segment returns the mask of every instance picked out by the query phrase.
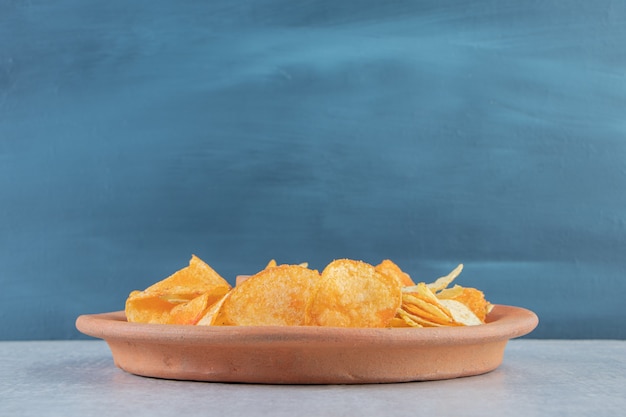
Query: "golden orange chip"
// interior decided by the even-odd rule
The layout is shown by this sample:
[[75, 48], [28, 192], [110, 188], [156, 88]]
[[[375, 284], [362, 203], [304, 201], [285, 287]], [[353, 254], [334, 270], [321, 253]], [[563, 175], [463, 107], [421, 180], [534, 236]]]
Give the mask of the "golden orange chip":
[[304, 321], [306, 304], [319, 280], [319, 272], [297, 265], [281, 265], [263, 270], [247, 279], [232, 290], [222, 305], [214, 321], [214, 325], [303, 325]]
[[126, 317], [128, 322], [144, 323], [167, 324], [169, 319], [169, 312], [175, 305], [167, 301], [165, 301], [157, 297], [151, 298], [136, 298], [130, 297], [126, 300], [125, 309]]
[[459, 264], [456, 268], [447, 275], [439, 278], [433, 283], [427, 284], [430, 289], [435, 293], [444, 289], [448, 287], [451, 282], [459, 276], [463, 269], [463, 264]]
[[201, 325], [209, 326], [214, 325], [218, 314], [222, 306], [226, 299], [230, 294], [229, 292], [216, 302], [208, 308], [208, 309], [196, 324]]
[[389, 326], [392, 327], [400, 328], [407, 327], [422, 327], [420, 326], [413, 326], [405, 320], [398, 315], [397, 315], [390, 321]]
[[440, 301], [451, 313], [455, 322], [466, 326], [479, 325], [483, 323], [466, 305], [458, 301], [454, 300], [445, 299]]
[[430, 313], [424, 310], [423, 310], [414, 304], [411, 304], [403, 302], [399, 310], [419, 316], [430, 319], [433, 319], [438, 320], [438, 318]]
[[177, 271], [168, 277], [154, 284], [134, 296], [138, 298], [151, 298], [156, 296], [175, 304], [188, 301], [208, 291], [221, 293], [218, 298], [230, 289], [230, 284], [208, 265], [193, 254], [188, 266]]
[[402, 302], [401, 284], [394, 278], [379, 272], [371, 265], [360, 261], [341, 259], [332, 262], [322, 271], [319, 287], [307, 308], [307, 324], [312, 325], [342, 327], [388, 327]]
[[[280, 265], [278, 264], [277, 264], [276, 260], [273, 259], [269, 261], [265, 268], [266, 269], [272, 268]], [[303, 262], [298, 264], [298, 265], [304, 267], [304, 268], [308, 268], [308, 262]]]
[[448, 290], [449, 294], [447, 291], [437, 295], [439, 299], [450, 299], [458, 301], [465, 305], [483, 322], [485, 321], [487, 314], [492, 310], [492, 305], [488, 302], [486, 300], [483, 292], [477, 289], [456, 286]]
[[209, 305], [215, 302], [230, 290], [230, 284], [199, 258], [193, 254], [188, 266], [177, 271], [168, 277], [154, 284], [143, 291], [132, 291], [126, 301], [125, 310], [128, 322], [153, 323], [168, 323], [170, 311], [179, 304], [185, 303], [207, 293], [207, 304]]
[[391, 260], [387, 259], [375, 266], [357, 260], [339, 259], [328, 264], [321, 274], [308, 268], [307, 262], [297, 265], [279, 264], [273, 259], [257, 274], [250, 276], [238, 276], [235, 290], [206, 263], [193, 255], [188, 266], [143, 290], [131, 292], [126, 301], [125, 310], [128, 321], [140, 323], [214, 325], [301, 325], [347, 327], [423, 327], [473, 325], [484, 323], [493, 306], [478, 289], [458, 286], [447, 288], [463, 269], [462, 263], [447, 275], [429, 284], [421, 282], [417, 284]]
[[[252, 275], [238, 275], [236, 278], [236, 286], [240, 285], [242, 283], [250, 277]], [[268, 262], [264, 269], [268, 269], [273, 268], [279, 266], [276, 261], [273, 259]], [[308, 268], [308, 263], [304, 262], [297, 265], [304, 267], [304, 268]]]
[[414, 282], [408, 274], [401, 270], [401, 268], [391, 260], [386, 259], [379, 264], [375, 267], [378, 272], [394, 277], [400, 282], [402, 286], [412, 286], [416, 284]]
[[398, 312], [398, 316], [403, 319], [413, 327], [439, 327], [448, 326], [451, 324], [443, 324], [433, 321], [427, 319], [419, 315], [411, 313], [405, 310], [401, 309]]
[[438, 299], [431, 289], [425, 284], [425, 283], [421, 282], [416, 285], [411, 287], [406, 287], [402, 288], [403, 295], [408, 294], [420, 297], [426, 301], [436, 305], [438, 303]]
[[398, 311], [397, 317], [403, 320], [411, 327], [437, 327], [450, 326], [431, 321], [426, 319], [418, 315], [413, 314], [402, 309]]
[[459, 286], [460, 285], [455, 285], [455, 286], [451, 288], [447, 288], [437, 292], [436, 294], [437, 298], [442, 299], [452, 299], [456, 297], [461, 295], [463, 292], [463, 287]]
[[200, 320], [210, 306], [210, 303], [214, 298], [210, 292], [207, 292], [189, 301], [176, 305], [170, 312], [167, 323], [170, 324], [175, 324], [194, 325]]
[[402, 310], [421, 317], [429, 321], [444, 325], [450, 325], [455, 324], [451, 315], [441, 304], [435, 305], [417, 297], [413, 297], [409, 295], [403, 295]]

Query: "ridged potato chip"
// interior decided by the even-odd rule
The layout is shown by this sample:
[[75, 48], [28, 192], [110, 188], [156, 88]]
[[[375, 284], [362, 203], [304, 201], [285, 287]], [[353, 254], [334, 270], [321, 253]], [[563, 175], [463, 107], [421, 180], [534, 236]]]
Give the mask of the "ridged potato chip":
[[319, 280], [319, 272], [299, 265], [280, 265], [273, 267], [269, 267], [248, 278], [239, 285], [232, 289], [223, 303], [219, 312], [213, 321], [213, 325], [273, 325], [288, 326], [303, 325], [305, 321], [305, 306]]
[[453, 325], [455, 324], [451, 313], [443, 306], [438, 302], [434, 303], [426, 300], [417, 295], [407, 294], [403, 294], [403, 300], [401, 309], [408, 313], [421, 317], [426, 322], [420, 323], [424, 325], [431, 323], [435, 325]]
[[[482, 292], [473, 288], [466, 288], [456, 285], [451, 288], [447, 287], [457, 278], [464, 267], [461, 263], [451, 272], [447, 275], [439, 278], [435, 282], [428, 284], [422, 283], [412, 286], [402, 288], [403, 301], [396, 317], [413, 327], [458, 326], [470, 326], [484, 323], [487, 315], [493, 306], [486, 301]], [[398, 319], [392, 323], [398, 326], [402, 324]]]
[[437, 297], [442, 300], [447, 299], [458, 301], [468, 307], [478, 318], [481, 322], [485, 321], [487, 315], [494, 306], [486, 300], [483, 292], [475, 288], [462, 287], [457, 285], [453, 287], [437, 293]]
[[347, 259], [339, 259], [328, 264], [321, 274], [321, 279], [319, 286], [307, 308], [307, 325], [342, 327], [389, 327], [402, 301], [401, 285], [396, 278], [381, 273], [373, 266], [364, 262]]
[[463, 264], [460, 264], [447, 275], [439, 278], [435, 281], [433, 283], [427, 284], [430, 289], [434, 292], [440, 291], [448, 287], [450, 283], [454, 280], [459, 276], [463, 269]]

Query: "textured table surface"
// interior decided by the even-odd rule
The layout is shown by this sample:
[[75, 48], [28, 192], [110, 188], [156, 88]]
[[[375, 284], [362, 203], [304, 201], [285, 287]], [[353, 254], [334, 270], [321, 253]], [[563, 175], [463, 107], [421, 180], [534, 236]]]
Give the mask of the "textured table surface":
[[626, 341], [563, 341], [520, 339], [508, 343], [503, 364], [496, 370], [485, 375], [441, 381], [393, 384], [327, 386], [282, 386], [210, 383], [162, 380], [135, 376], [115, 368], [108, 346], [103, 341], [64, 341], [0, 342], [0, 415], [41, 416], [161, 416], [180, 417], [202, 415], [241, 416], [358, 416], [458, 415], [469, 416], [502, 415], [511, 416], [594, 415], [621, 415], [626, 409]]

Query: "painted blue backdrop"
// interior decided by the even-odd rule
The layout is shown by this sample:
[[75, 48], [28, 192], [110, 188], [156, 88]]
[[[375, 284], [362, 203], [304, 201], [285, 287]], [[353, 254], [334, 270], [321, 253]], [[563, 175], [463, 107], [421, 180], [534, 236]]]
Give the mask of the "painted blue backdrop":
[[120, 310], [129, 291], [143, 288], [186, 265], [194, 252], [227, 278], [258, 270], [272, 257], [281, 262], [306, 262], [319, 269], [334, 258], [349, 257], [375, 263], [390, 257], [418, 280], [435, 279], [462, 261], [466, 266], [458, 284], [482, 288], [492, 302], [524, 306], [538, 313], [541, 323], [531, 338], [626, 338], [624, 303], [626, 263], [626, 1], [304, 1], [270, 0], [166, 1], [0, 0], [0, 339], [60, 339], [81, 337], [73, 325], [78, 314]]

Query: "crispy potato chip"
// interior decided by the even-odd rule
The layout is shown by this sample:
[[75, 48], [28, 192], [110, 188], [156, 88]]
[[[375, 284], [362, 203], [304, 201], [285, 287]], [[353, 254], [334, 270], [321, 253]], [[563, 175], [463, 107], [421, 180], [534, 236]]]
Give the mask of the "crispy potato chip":
[[323, 271], [319, 287], [307, 308], [306, 324], [311, 325], [342, 327], [388, 327], [402, 303], [401, 284], [394, 278], [379, 272], [372, 265], [359, 261], [344, 259], [332, 261]]
[[297, 265], [281, 265], [261, 271], [250, 277], [232, 290], [224, 302], [214, 321], [214, 325], [303, 325], [305, 320], [305, 306], [319, 280], [319, 272]]
[[401, 316], [396, 315], [390, 322], [389, 326], [392, 327], [396, 327], [400, 328], [405, 327], [422, 327], [418, 325], [414, 326], [413, 326], [407, 322], [407, 321], [400, 317]]
[[297, 265], [278, 264], [274, 259], [270, 260], [263, 270], [252, 276], [237, 275], [235, 289], [208, 265], [194, 255], [187, 266], [142, 291], [132, 291], [126, 301], [125, 309], [128, 322], [147, 323], [205, 325], [301, 325], [347, 327], [429, 327], [471, 325], [482, 324], [493, 307], [479, 290], [460, 286], [448, 287], [463, 269], [462, 263], [448, 274], [429, 284], [422, 282], [416, 283], [391, 260], [387, 259], [375, 266], [357, 260], [341, 259], [329, 263], [321, 274], [308, 268], [308, 262]]
[[409, 319], [426, 327], [435, 326], [452, 326], [464, 324], [456, 321], [452, 314], [448, 309], [446, 304], [441, 303], [441, 300], [436, 296], [428, 285], [424, 283], [420, 283], [411, 287], [404, 287], [402, 290], [403, 301], [399, 315], [402, 311], [404, 321]]
[[177, 271], [168, 277], [156, 283], [137, 294], [133, 297], [140, 298], [151, 298], [156, 296], [173, 303], [178, 303], [188, 301], [208, 291], [223, 292], [216, 298], [220, 297], [230, 289], [230, 284], [208, 265], [193, 254], [188, 266]]
[[464, 288], [458, 285], [453, 286], [455, 287], [450, 288], [446, 288], [436, 293], [437, 298], [442, 299], [452, 299], [462, 294]]
[[197, 323], [202, 317], [210, 306], [210, 301], [214, 299], [214, 298], [210, 292], [207, 292], [189, 301], [179, 304], [172, 308], [168, 317], [167, 324], [177, 324], [192, 325]]
[[485, 321], [487, 315], [491, 310], [493, 306], [488, 302], [486, 300], [482, 291], [474, 288], [469, 288], [458, 286], [453, 287], [453, 288], [442, 291], [442, 293], [437, 294], [437, 297], [441, 299], [449, 299], [458, 301], [462, 303], [466, 306], [483, 322]]
[[169, 315], [172, 309], [179, 304], [186, 303], [206, 293], [206, 301], [208, 305], [215, 302], [230, 290], [230, 284], [209, 266], [193, 254], [188, 266], [177, 271], [168, 277], [154, 284], [143, 291], [132, 291], [127, 299], [125, 309], [128, 322], [153, 323], [169, 323]]
[[[279, 266], [276, 261], [276, 260], [273, 259], [269, 261], [265, 268], [266, 269], [268, 269], [274, 267]], [[298, 264], [298, 265], [304, 267], [304, 268], [308, 268], [308, 262], [303, 262]]]
[[126, 300], [125, 311], [128, 322], [144, 323], [167, 324], [169, 319], [169, 311], [176, 305], [166, 301], [165, 301], [157, 297], [149, 298], [136, 298], [130, 297]]
[[440, 301], [451, 313], [455, 322], [461, 324], [468, 326], [479, 325], [483, 323], [466, 305], [459, 301], [446, 299]]
[[[240, 285], [242, 283], [250, 277], [252, 275], [238, 275], [235, 282], [236, 286]], [[279, 266], [276, 261], [273, 259], [268, 262], [268, 263], [264, 269], [268, 269], [273, 268]], [[306, 268], [308, 268], [308, 262], [304, 262], [297, 265]]]
[[402, 286], [413, 286], [416, 284], [414, 282], [408, 274], [401, 270], [399, 266], [390, 260], [386, 259], [379, 264], [375, 267], [378, 272], [394, 277], [400, 282]]
[[211, 305], [208, 309], [196, 324], [199, 325], [209, 326], [214, 325], [218, 314], [222, 306], [226, 299], [230, 295], [230, 291], [229, 293], [225, 294], [221, 299]]
[[443, 325], [453, 325], [454, 323], [452, 316], [449, 311], [439, 303], [435, 304], [415, 296], [405, 294], [403, 297], [402, 309], [407, 312], [417, 315], [431, 322], [434, 322]]
[[438, 299], [431, 289], [424, 283], [421, 282], [416, 285], [411, 287], [406, 287], [402, 288], [402, 294], [412, 294], [420, 297], [429, 302], [433, 304], [438, 304]]
[[[391, 327], [420, 327], [418, 328], [424, 327], [422, 324], [418, 323], [410, 317], [410, 314], [409, 314], [404, 311], [400, 309], [399, 309], [396, 316], [392, 321], [391, 323]], [[404, 326], [400, 325], [398, 325], [398, 320], [399, 320], [405, 324]]]
[[435, 293], [444, 289], [448, 287], [451, 282], [459, 276], [463, 269], [463, 264], [459, 264], [456, 268], [447, 275], [439, 278], [433, 283], [427, 284], [430, 289]]
[[445, 324], [436, 321], [432, 321], [425, 318], [421, 315], [415, 314], [402, 309], [398, 310], [398, 316], [399, 316], [409, 323], [414, 323], [411, 327], [440, 327], [456, 325], [456, 323], [452, 321], [452, 322]]
[[413, 321], [419, 324], [423, 327], [434, 327], [454, 325], [455, 324], [453, 320], [448, 320], [444, 321], [436, 317], [424, 312], [423, 310], [417, 309], [413, 306], [403, 306], [398, 312], [397, 316], [405, 316], [403, 317], [406, 321], [406, 317], [410, 317], [412, 321]]

